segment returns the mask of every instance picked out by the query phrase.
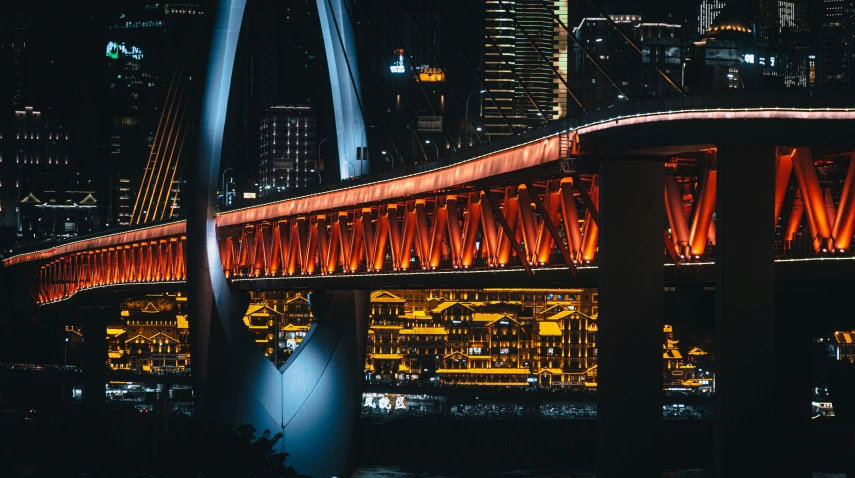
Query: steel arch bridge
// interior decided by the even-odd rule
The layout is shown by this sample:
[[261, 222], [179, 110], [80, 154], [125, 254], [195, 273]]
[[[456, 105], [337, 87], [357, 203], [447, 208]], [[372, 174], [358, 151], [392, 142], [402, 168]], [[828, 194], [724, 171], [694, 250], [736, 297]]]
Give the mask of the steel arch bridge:
[[[755, 332], [775, 322], [766, 309], [777, 276], [854, 279], [851, 244], [855, 225], [855, 141], [849, 132], [855, 123], [855, 100], [841, 96], [733, 95], [633, 103], [536, 130], [421, 167], [366, 178], [245, 209], [216, 212], [214, 202], [232, 68], [245, 1], [221, 0], [212, 43], [197, 160], [187, 219], [132, 228], [19, 253], [4, 259], [4, 266], [21, 272], [39, 304], [62, 302], [80, 292], [132, 285], [156, 286], [186, 282], [191, 302], [194, 382], [201, 416], [283, 432], [291, 463], [300, 471], [317, 477], [345, 475], [350, 432], [356, 412], [368, 303], [365, 288], [381, 285], [421, 286], [432, 276], [473, 286], [507, 278], [496, 270], [510, 271], [518, 281], [598, 281], [602, 306], [601, 414], [611, 417], [603, 426], [603, 460], [627, 464], [621, 443], [639, 443], [655, 425], [661, 403], [643, 398], [656, 392], [660, 363], [638, 359], [660, 347], [662, 270], [717, 284], [719, 313]], [[310, 300], [317, 322], [299, 349], [280, 370], [260, 354], [241, 321], [246, 299], [239, 289], [307, 287], [316, 291]], [[333, 89], [341, 166], [353, 155], [351, 136], [365, 125], [358, 108], [359, 81], [352, 73], [356, 60], [346, 0], [318, 0]], [[624, 359], [639, 360], [639, 376], [625, 383], [608, 382], [606, 370], [617, 370]], [[648, 310], [624, 332], [613, 325], [632, 307]], [[640, 419], [619, 410], [634, 396], [646, 404]], [[732, 406], [727, 437], [740, 435], [738, 407]], [[746, 384], [737, 377], [722, 382], [720, 390], [731, 390]], [[612, 463], [599, 468], [614, 475]], [[709, 271], [696, 278], [692, 269]], [[321, 460], [317, 450], [330, 450]]]

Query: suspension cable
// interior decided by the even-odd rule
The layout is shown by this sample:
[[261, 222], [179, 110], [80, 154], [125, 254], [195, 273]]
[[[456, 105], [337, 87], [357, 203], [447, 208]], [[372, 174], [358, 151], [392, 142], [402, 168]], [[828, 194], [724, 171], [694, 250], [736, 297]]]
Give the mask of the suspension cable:
[[[564, 78], [555, 67], [550, 59], [546, 58], [539, 47], [534, 42], [525, 30], [513, 16], [512, 20], [515, 27], [523, 33], [529, 43], [536, 51], [545, 63], [549, 66], [565, 87], [570, 95], [583, 112], [587, 113], [586, 109], [569, 86]], [[498, 3], [504, 8], [505, 2], [502, 0], [498, 0]], [[511, 12], [509, 10], [505, 9], [506, 14]]]
[[[587, 0], [590, 5], [619, 33], [630, 46], [643, 56], [643, 52], [619, 27], [610, 16], [604, 13], [593, 0]], [[686, 96], [685, 92], [671, 79], [669, 75], [660, 68], [655, 62], [654, 66], [659, 74], [673, 87], [682, 95]]]
[[627, 101], [630, 99], [622, 90], [599, 63], [569, 29], [555, 12], [550, 9], [546, 3], [546, 0], [541, 0], [541, 2], [550, 13], [555, 21], [559, 24], [576, 45], [578, 47], [582, 50], [587, 57], [594, 65]]
[[498, 46], [496, 44], [492, 36], [488, 35], [485, 26], [480, 23], [475, 14], [467, 4], [467, 10], [472, 17], [475, 23], [483, 33], [486, 38], [488, 38], [493, 47], [497, 51], [514, 78], [514, 79], [522, 88], [524, 92], [533, 105], [537, 110], [540, 116], [546, 124], [549, 124], [549, 120], [546, 114], [541, 109], [530, 93], [524, 82], [519, 78], [513, 66], [509, 62]]

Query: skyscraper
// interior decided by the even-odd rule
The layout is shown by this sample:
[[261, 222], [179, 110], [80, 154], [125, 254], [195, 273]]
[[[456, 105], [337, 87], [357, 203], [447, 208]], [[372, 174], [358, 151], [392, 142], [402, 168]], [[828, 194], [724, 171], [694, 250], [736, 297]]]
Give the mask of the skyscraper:
[[[181, 175], [172, 173], [175, 168], [181, 169], [180, 157], [191, 153], [192, 141], [184, 145], [181, 140], [194, 125], [194, 103], [199, 92], [194, 87], [193, 74], [200, 69], [199, 55], [206, 46], [204, 33], [201, 29], [204, 12], [200, 6], [192, 4], [162, 4], [137, 1], [123, 4], [115, 9], [109, 20], [107, 41], [104, 56], [108, 76], [107, 89], [109, 116], [113, 119], [108, 163], [102, 183], [109, 185], [106, 223], [112, 226], [122, 226], [145, 221], [153, 217], [147, 207], [156, 201], [145, 196], [168, 190], [169, 198], [176, 197], [168, 207], [171, 212], [181, 207], [177, 198]], [[153, 176], [156, 169], [168, 172], [168, 179]], [[159, 168], [167, 156], [172, 160], [169, 165]]]
[[701, 0], [698, 9], [698, 16], [697, 29], [694, 33], [693, 40], [696, 40], [703, 36], [710, 27], [726, 5], [725, 0]]
[[482, 64], [484, 78], [489, 94], [483, 98], [483, 109], [484, 127], [490, 136], [507, 135], [544, 124], [543, 116], [554, 119], [567, 115], [568, 109], [566, 89], [560, 79], [555, 76], [553, 66], [566, 81], [568, 72], [568, 50], [566, 34], [553, 17], [554, 12], [566, 26], [569, 22], [567, 0], [518, 0], [514, 2], [503, 0], [485, 0], [485, 34]]
[[855, 86], [853, 63], [854, 58], [853, 43], [855, 39], [855, 5], [852, 0], [822, 0], [819, 6], [821, 21], [818, 79], [820, 88], [835, 89]]
[[[312, 107], [307, 105], [278, 105], [269, 107], [260, 125], [260, 163], [258, 190], [259, 196], [264, 197], [280, 192], [311, 186], [319, 183], [322, 167], [317, 158], [316, 129], [316, 119]], [[357, 169], [359, 165], [352, 165]]]
[[6, 149], [2, 152], [2, 170], [4, 174], [0, 174], [0, 218], [4, 225], [14, 225], [17, 234], [23, 241], [55, 236], [71, 236], [88, 232], [98, 226], [95, 193], [91, 179], [81, 174], [79, 165], [75, 165], [69, 158], [69, 128], [60, 121], [50, 119], [31, 106], [15, 112], [13, 128], [0, 134]]
[[32, 87], [33, 59], [33, 41], [26, 16], [22, 14], [0, 14], [0, 111], [9, 111], [15, 108], [22, 108], [27, 101], [31, 101], [29, 91]]

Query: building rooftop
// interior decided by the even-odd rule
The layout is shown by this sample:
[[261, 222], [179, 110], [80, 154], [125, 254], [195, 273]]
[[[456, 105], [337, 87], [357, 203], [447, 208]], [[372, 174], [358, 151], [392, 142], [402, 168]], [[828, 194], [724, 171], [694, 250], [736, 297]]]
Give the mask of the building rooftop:
[[408, 335], [412, 334], [417, 335], [446, 335], [447, 333], [446, 329], [442, 327], [418, 327], [411, 329], [403, 329], [399, 332], [403, 335]]
[[837, 331], [833, 334], [838, 344], [850, 344], [855, 343], [855, 330], [850, 331]]
[[509, 318], [508, 314], [500, 313], [492, 313], [474, 312], [472, 315], [472, 320], [476, 322], [484, 322], [491, 323], [497, 320], [508, 317]]
[[561, 337], [562, 333], [559, 326], [557, 322], [549, 321], [542, 321], [538, 323], [538, 332], [540, 336], [557, 336]]
[[400, 354], [374, 354], [373, 357], [374, 359], [385, 360], [400, 360], [404, 357]]
[[371, 293], [370, 300], [373, 303], [405, 303], [406, 299], [396, 295], [384, 290], [379, 290]]
[[438, 304], [433, 310], [432, 308], [431, 313], [439, 314], [443, 312], [449, 308], [456, 305], [460, 305], [466, 309], [473, 310], [470, 306], [461, 302], [453, 301], [448, 301]]
[[527, 368], [473, 368], [471, 369], [437, 369], [435, 373], [439, 374], [443, 373], [448, 374], [484, 374], [507, 375], [532, 375], [531, 371]]
[[428, 320], [432, 320], [432, 317], [422, 310], [414, 310], [416, 311], [409, 312], [403, 315], [397, 316], [402, 319]]

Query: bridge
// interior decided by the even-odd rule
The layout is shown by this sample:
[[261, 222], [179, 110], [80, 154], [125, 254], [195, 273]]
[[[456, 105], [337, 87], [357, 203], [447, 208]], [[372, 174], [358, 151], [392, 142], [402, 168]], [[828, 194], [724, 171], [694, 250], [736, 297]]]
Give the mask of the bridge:
[[[152, 223], [17, 252], [2, 261], [29, 286], [35, 302], [46, 307], [68, 307], [76, 296], [137, 288], [187, 287], [190, 308], [193, 378], [199, 416], [284, 432], [292, 466], [315, 477], [344, 476], [358, 402], [368, 313], [368, 290], [376, 287], [596, 285], [600, 295], [598, 471], [601, 477], [661, 475], [661, 334], [664, 286], [695, 282], [716, 286], [717, 474], [730, 477], [773, 462], [799, 470], [798, 453], [759, 452], [755, 446], [756, 430], [779, 430], [778, 439], [798, 443], [803, 395], [810, 397], [802, 379], [758, 379], [743, 370], [764, 367], [778, 345], [794, 343], [786, 325], [802, 318], [808, 307], [790, 291], [799, 286], [851, 286], [855, 278], [852, 240], [855, 227], [854, 99], [849, 95], [739, 94], [633, 102], [560, 121], [427, 164], [358, 178], [246, 208], [216, 211], [215, 200], [227, 99], [244, 2], [223, 0], [217, 14], [203, 108], [200, 141], [186, 220]], [[316, 325], [280, 370], [260, 354], [240, 319], [248, 304], [246, 290], [308, 289]], [[362, 127], [357, 90], [347, 53], [355, 60], [346, 2], [318, 0], [334, 91], [338, 135], [352, 135], [354, 123]], [[743, 406], [748, 401], [760, 402], [772, 387], [789, 398], [778, 412]], [[353, 156], [347, 141], [338, 141], [341, 162]], [[819, 178], [841, 186], [836, 198]], [[786, 369], [799, 358], [777, 362]], [[783, 339], [758, 340], [771, 332]], [[635, 374], [623, 373], [630, 362]]]
[[[373, 175], [251, 207], [217, 212], [216, 225], [221, 267], [233, 288], [248, 290], [283, 289], [353, 289], [357, 284], [374, 288], [437, 286], [465, 273], [483, 286], [544, 284], [576, 286], [597, 286], [600, 178], [598, 167], [608, 157], [660, 163], [663, 201], [649, 213], [663, 217], [661, 256], [669, 285], [678, 281], [712, 282], [716, 239], [715, 207], [719, 139], [767, 142], [766, 155], [774, 160], [774, 236], [768, 238], [774, 243], [778, 278], [783, 280], [840, 278], [848, 272], [855, 219], [855, 191], [843, 123], [855, 120], [855, 109], [821, 107], [812, 99], [760, 95], [679, 100], [633, 105], [632, 113], [577, 119], [584, 124], [556, 124], [420, 167]], [[146, 224], [11, 255], [3, 261], [7, 267], [20, 264], [38, 267], [36, 301], [42, 305], [65, 300], [84, 290], [135, 285], [159, 285], [186, 281], [186, 220], [176, 220], [159, 224]], [[844, 189], [836, 205], [828, 189], [819, 185], [818, 169], [837, 168]], [[782, 145], [797, 132], [810, 132], [813, 147]], [[631, 248], [636, 230], [630, 230], [625, 248]], [[753, 194], [749, 189], [736, 196]]]

